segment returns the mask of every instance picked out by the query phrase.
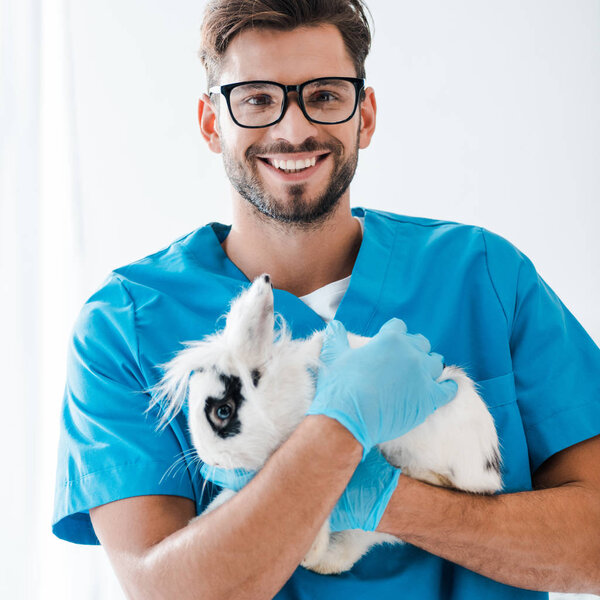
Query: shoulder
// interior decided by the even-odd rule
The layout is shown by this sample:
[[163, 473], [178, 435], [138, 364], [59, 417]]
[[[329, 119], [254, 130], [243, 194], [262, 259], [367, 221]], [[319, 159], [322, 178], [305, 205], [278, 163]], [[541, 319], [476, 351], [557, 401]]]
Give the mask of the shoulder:
[[124, 334], [126, 329], [131, 336], [134, 331], [134, 315], [138, 308], [146, 302], [150, 293], [155, 291], [162, 280], [167, 287], [168, 281], [176, 274], [186, 269], [186, 262], [194, 260], [190, 247], [193, 240], [204, 227], [185, 235], [156, 252], [113, 270], [87, 300], [81, 310], [75, 324], [75, 334], [97, 334], [98, 330], [119, 329]]
[[514, 245], [504, 237], [481, 226], [444, 220], [401, 215], [378, 210], [360, 209], [368, 222], [379, 224], [380, 230], [385, 227], [389, 232], [389, 239], [394, 239], [394, 254], [410, 262], [415, 271], [422, 273], [424, 278], [435, 277], [449, 285], [460, 284], [456, 287], [465, 291], [488, 289], [497, 299], [508, 322], [512, 320], [519, 285], [537, 280], [537, 274], [530, 260]]
[[464, 227], [463, 224], [451, 221], [420, 217], [406, 215], [368, 208], [356, 208], [353, 213], [359, 217], [368, 215], [372, 217], [401, 225], [405, 225], [429, 229], [446, 226], [459, 226]]
[[146, 304], [159, 293], [185, 286], [186, 280], [196, 278], [204, 268], [203, 262], [208, 254], [214, 253], [216, 236], [221, 235], [227, 227], [218, 223], [211, 223], [185, 234], [166, 246], [151, 254], [115, 269], [111, 272], [102, 284], [87, 301], [84, 310], [105, 308], [110, 305], [115, 308], [123, 308], [127, 306], [135, 311]]
[[188, 233], [155, 252], [137, 260], [117, 268], [111, 273], [111, 277], [118, 280], [126, 287], [137, 284], [144, 284], [162, 274], [166, 276], [171, 273], [179, 273], [185, 268], [194, 263], [197, 252], [202, 252], [202, 244], [210, 229], [210, 224]]
[[356, 209], [356, 216], [363, 216], [367, 219], [380, 223], [384, 223], [389, 227], [410, 236], [423, 240], [430, 239], [441, 239], [448, 242], [455, 238], [460, 238], [464, 241], [470, 239], [481, 242], [483, 227], [452, 221], [398, 214], [385, 211], [370, 209]]
[[454, 247], [464, 256], [469, 253], [478, 253], [487, 256], [493, 255], [494, 262], [503, 263], [517, 263], [526, 258], [512, 243], [502, 236], [481, 226], [445, 220], [403, 215], [379, 210], [367, 209], [356, 209], [357, 216], [363, 215], [379, 222], [384, 222], [390, 227], [396, 230], [405, 239], [414, 239], [417, 243], [424, 244], [435, 243], [435, 251], [439, 251], [443, 246]]

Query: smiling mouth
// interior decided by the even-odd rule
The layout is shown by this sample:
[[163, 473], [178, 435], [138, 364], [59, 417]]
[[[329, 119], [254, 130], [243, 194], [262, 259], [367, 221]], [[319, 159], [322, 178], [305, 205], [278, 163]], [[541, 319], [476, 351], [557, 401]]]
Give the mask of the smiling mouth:
[[257, 158], [266, 164], [284, 173], [289, 174], [298, 173], [315, 166], [318, 163], [323, 161], [330, 153], [325, 153], [323, 154], [303, 159], [278, 159], [258, 156]]

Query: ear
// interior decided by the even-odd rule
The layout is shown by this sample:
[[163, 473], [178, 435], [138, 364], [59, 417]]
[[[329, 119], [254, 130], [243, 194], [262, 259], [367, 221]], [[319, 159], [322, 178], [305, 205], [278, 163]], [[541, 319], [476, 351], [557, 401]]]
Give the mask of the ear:
[[365, 89], [365, 99], [359, 104], [361, 123], [359, 133], [359, 148], [363, 149], [368, 147], [375, 130], [377, 109], [375, 96], [373, 88], [369, 87]]
[[200, 129], [202, 137], [206, 140], [211, 151], [217, 153], [221, 153], [220, 134], [218, 130], [218, 116], [215, 108], [211, 100], [208, 95], [203, 94], [198, 104], [198, 117]]
[[158, 405], [159, 409], [159, 418], [156, 430], [164, 429], [170, 420], [179, 412], [185, 401], [188, 391], [189, 381], [194, 372], [203, 370], [199, 365], [199, 354], [205, 345], [201, 341], [185, 345], [189, 346], [180, 352], [169, 362], [161, 366], [164, 370], [164, 374], [161, 380], [149, 390], [151, 398], [146, 414]]
[[274, 319], [273, 294], [269, 275], [264, 274], [255, 279], [251, 286], [236, 298], [231, 306], [224, 331], [228, 344], [237, 352], [255, 364], [250, 366], [254, 367], [263, 362], [267, 359], [274, 341]]

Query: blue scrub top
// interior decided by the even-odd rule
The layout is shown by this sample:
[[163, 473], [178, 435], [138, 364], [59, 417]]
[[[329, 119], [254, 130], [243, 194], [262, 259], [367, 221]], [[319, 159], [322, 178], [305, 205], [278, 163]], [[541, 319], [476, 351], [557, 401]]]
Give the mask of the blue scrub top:
[[[531, 262], [503, 238], [477, 227], [355, 208], [352, 214], [365, 218], [363, 239], [347, 291], [335, 315], [351, 332], [372, 337], [390, 317], [403, 318], [410, 332], [424, 334], [448, 364], [463, 366], [478, 387], [494, 418], [500, 436], [505, 492], [531, 490], [531, 473], [556, 452], [600, 433], [600, 350], [536, 272]], [[172, 358], [185, 341], [198, 339], [223, 327], [228, 304], [250, 282], [229, 259], [220, 245], [231, 228], [214, 222], [180, 239], [158, 253], [114, 271], [101, 289], [86, 302], [75, 326], [69, 356], [58, 459], [53, 533], [63, 539], [80, 544], [99, 544], [89, 518], [89, 509], [118, 499], [149, 494], [180, 495], [194, 500], [199, 514], [219, 488], [203, 481], [196, 466], [183, 462], [168, 470], [191, 446], [184, 409], [163, 432], [155, 432], [157, 413], [144, 414], [149, 404], [148, 390], [161, 378], [160, 366]], [[409, 544], [375, 547], [348, 572], [337, 576], [322, 576], [299, 567], [276, 597], [280, 599], [329, 599], [333, 597], [393, 599], [540, 598], [548, 596], [499, 584]], [[292, 293], [274, 289], [275, 309], [286, 319], [294, 338], [303, 338], [324, 327], [323, 320]]]

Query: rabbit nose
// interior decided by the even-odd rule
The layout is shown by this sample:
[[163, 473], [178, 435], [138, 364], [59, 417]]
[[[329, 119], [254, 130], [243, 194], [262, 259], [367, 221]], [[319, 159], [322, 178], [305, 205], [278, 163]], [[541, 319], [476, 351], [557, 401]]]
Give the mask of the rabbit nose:
[[274, 287], [272, 283], [271, 282], [270, 275], [266, 274], [262, 276], [265, 283], [269, 283], [272, 290]]

